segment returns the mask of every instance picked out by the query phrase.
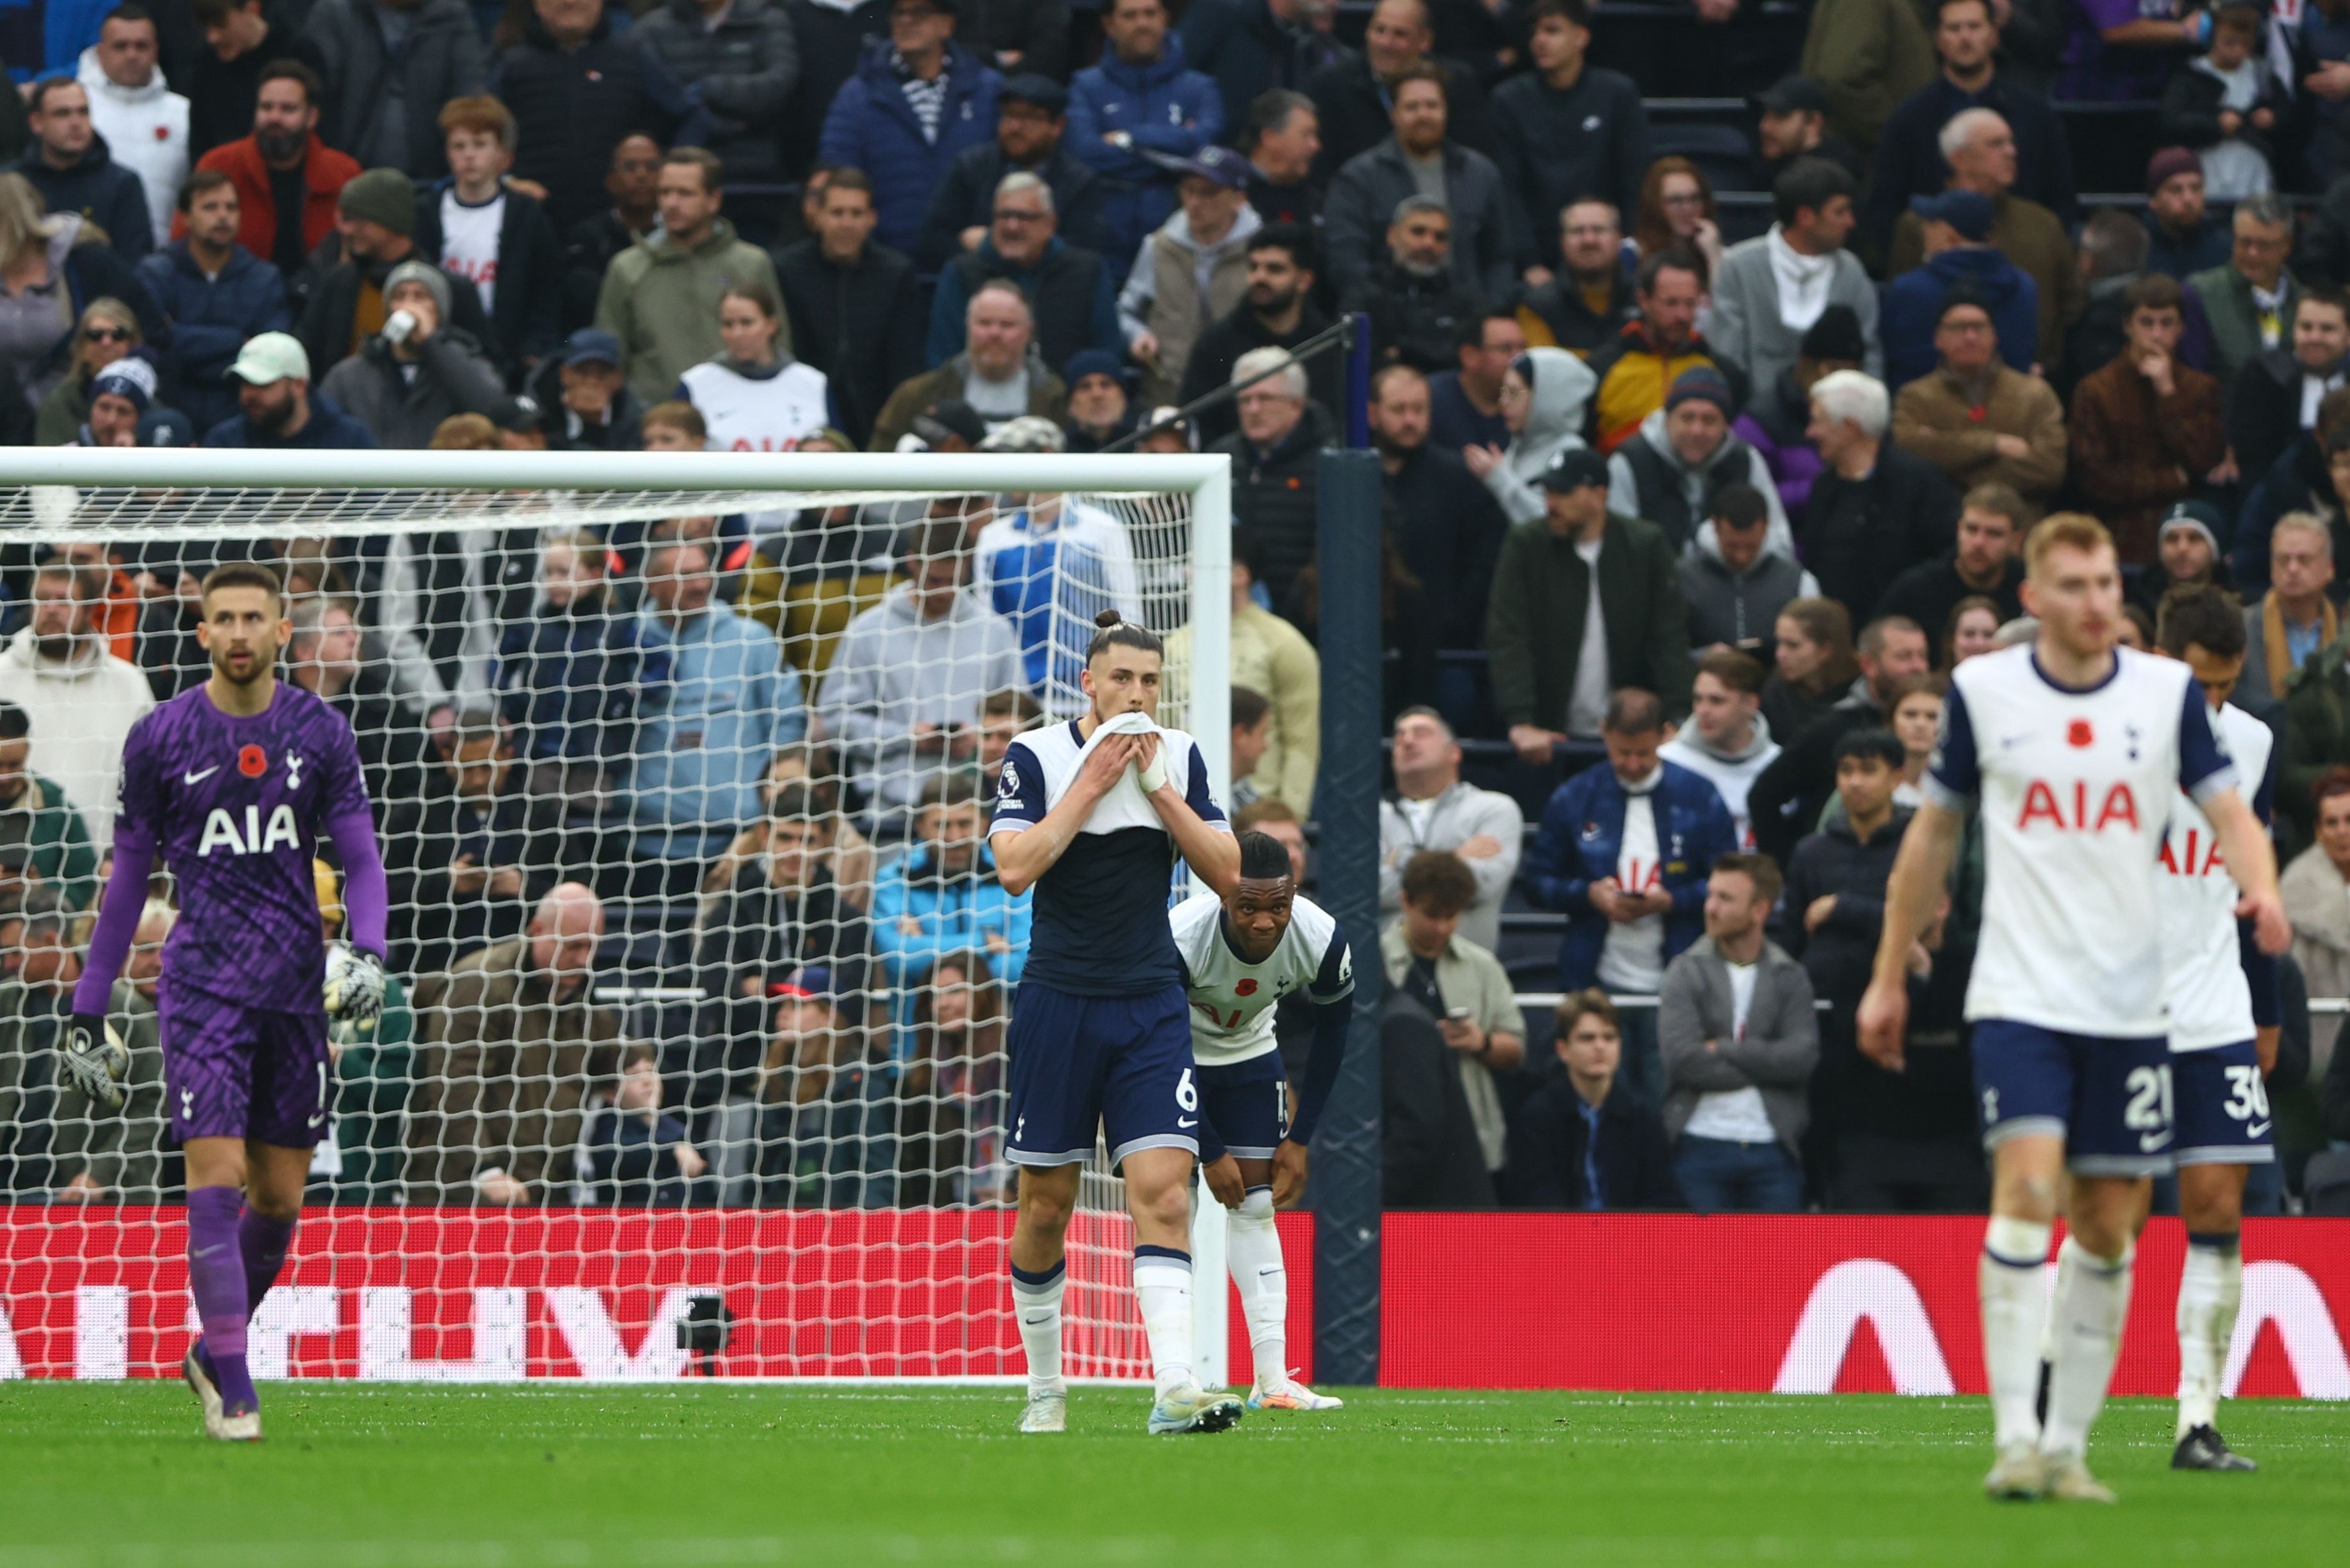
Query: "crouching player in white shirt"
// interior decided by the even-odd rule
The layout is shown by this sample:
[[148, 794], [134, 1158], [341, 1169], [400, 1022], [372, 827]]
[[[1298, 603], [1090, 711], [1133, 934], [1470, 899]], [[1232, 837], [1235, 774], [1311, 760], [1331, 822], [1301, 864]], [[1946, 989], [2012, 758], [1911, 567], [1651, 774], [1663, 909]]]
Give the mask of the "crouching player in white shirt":
[[[1199, 1090], [1201, 1162], [1212, 1194], [1232, 1211], [1227, 1252], [1248, 1327], [1254, 1372], [1248, 1407], [1305, 1410], [1339, 1409], [1341, 1399], [1318, 1394], [1291, 1376], [1285, 1360], [1286, 1273], [1274, 1212], [1302, 1192], [1307, 1173], [1307, 1149], [1345, 1053], [1353, 985], [1349, 945], [1332, 916], [1296, 892], [1286, 846], [1265, 833], [1240, 835], [1240, 878], [1229, 893], [1195, 895], [1176, 909], [1171, 922], [1185, 976]], [[1275, 1009], [1292, 992], [1304, 992], [1315, 1007], [1315, 1030], [1295, 1121], [1275, 1034]]]
[[[2208, 818], [2189, 796], [2175, 799], [2162, 857], [2164, 947], [2171, 1015], [2169, 1038], [2179, 1210], [2189, 1241], [2177, 1305], [2180, 1370], [2173, 1469], [2250, 1471], [2255, 1464], [2231, 1450], [2216, 1428], [2216, 1406], [2242, 1292], [2241, 1234], [2243, 1197], [2250, 1168], [2275, 1159], [2263, 1075], [2274, 1061], [2281, 1009], [2275, 961], [2247, 940], [2235, 912], [2241, 892]], [[2175, 587], [2161, 605], [2157, 642], [2162, 654], [2187, 663], [2207, 700], [2211, 718], [2262, 823], [2272, 821], [2276, 760], [2273, 734], [2262, 722], [2229, 702], [2246, 659], [2247, 641], [2242, 613], [2233, 597], [2206, 584]]]
[[[2148, 1178], [2170, 1168], [2175, 1142], [2158, 857], [2178, 790], [2199, 805], [2243, 895], [2234, 912], [2252, 920], [2261, 950], [2280, 953], [2290, 940], [2272, 848], [2212, 729], [2204, 693], [2183, 664], [2117, 648], [2122, 584], [2110, 535], [2093, 517], [2060, 513], [2036, 525], [2027, 543], [2023, 607], [2040, 624], [2034, 640], [1969, 660], [1955, 670], [1938, 751], [1888, 884], [1880, 950], [1857, 1017], [1860, 1048], [1888, 1071], [1902, 1069], [1908, 956], [1944, 893], [1969, 797], [1979, 799], [1986, 863], [1981, 940], [1966, 1001], [1982, 1126], [1994, 1167], [1992, 1210], [1979, 1272], [1984, 1355], [1999, 1454], [1984, 1485], [1991, 1497], [2112, 1501], [2085, 1466], [2086, 1438], [2110, 1381], [2130, 1294], [2133, 1234], [2147, 1201]], [[2044, 1293], [2042, 1274], [2066, 1169], [2073, 1178], [2054, 1297]], [[2035, 1413], [2040, 1352], [2052, 1311], [2052, 1370], [2046, 1422]]]

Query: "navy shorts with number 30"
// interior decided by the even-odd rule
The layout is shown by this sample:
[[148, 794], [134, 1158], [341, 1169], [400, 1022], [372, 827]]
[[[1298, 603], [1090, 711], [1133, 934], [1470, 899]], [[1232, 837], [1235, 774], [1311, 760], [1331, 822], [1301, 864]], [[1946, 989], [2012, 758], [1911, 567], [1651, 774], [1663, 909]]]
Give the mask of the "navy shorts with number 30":
[[2176, 1054], [2171, 1057], [2178, 1114], [2178, 1163], [2181, 1166], [2206, 1164], [2253, 1165], [2273, 1163], [2272, 1119], [2254, 1041], [2247, 1040], [2226, 1046]]
[[2040, 1134], [2064, 1137], [2068, 1168], [2081, 1176], [2126, 1178], [2164, 1174], [2172, 1168], [2176, 1137], [2172, 1065], [2167, 1037], [2119, 1038], [2068, 1033], [2011, 1020], [1981, 1020], [1973, 1026], [1972, 1060], [1984, 1144], [1990, 1149], [2014, 1137]]
[[1097, 1125], [1106, 1137], [1114, 1165], [1139, 1148], [1173, 1147], [1196, 1155], [1200, 1108], [1193, 1066], [1188, 999], [1180, 983], [1144, 996], [1102, 997], [1077, 995], [1024, 980], [1016, 994], [1008, 1035], [1011, 1131], [1004, 1156], [1013, 1164], [1052, 1168], [1081, 1162], [1093, 1155]]

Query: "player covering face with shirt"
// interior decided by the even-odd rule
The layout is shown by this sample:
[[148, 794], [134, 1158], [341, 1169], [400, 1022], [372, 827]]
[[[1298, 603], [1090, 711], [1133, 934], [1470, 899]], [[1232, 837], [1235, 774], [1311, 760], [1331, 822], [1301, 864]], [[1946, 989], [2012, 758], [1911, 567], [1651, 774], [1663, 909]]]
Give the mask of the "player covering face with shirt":
[[[286, 1263], [312, 1152], [325, 1132], [329, 1082], [328, 1021], [370, 1022], [380, 1010], [388, 892], [355, 741], [348, 722], [318, 697], [275, 678], [278, 651], [291, 633], [275, 572], [238, 562], [215, 568], [203, 584], [200, 639], [211, 657], [210, 680], [141, 717], [125, 741], [113, 869], [75, 1002], [65, 1068], [92, 1097], [119, 1106], [128, 1061], [106, 1019], [110, 990], [130, 950], [159, 853], [174, 874], [182, 913], [165, 946], [157, 998], [170, 1117], [186, 1153], [189, 1282], [203, 1331], [182, 1365], [213, 1438], [254, 1441], [263, 1435], [246, 1355], [247, 1322]], [[345, 872], [352, 952], [329, 983], [311, 861], [321, 833], [331, 838]]]
[[[2184, 665], [2116, 648], [2122, 621], [2119, 572], [2110, 535], [2094, 518], [2061, 513], [2041, 522], [2028, 542], [2023, 607], [2040, 622], [2035, 640], [1968, 660], [1954, 671], [1939, 747], [1890, 878], [1875, 972], [1857, 1015], [1860, 1049], [1887, 1071], [1903, 1069], [1909, 950], [1943, 897], [1969, 800], [1977, 802], [1986, 853], [1982, 936], [1966, 1001], [1983, 1135], [1995, 1168], [1992, 1212], [1978, 1272], [1984, 1350], [1999, 1457], [1984, 1483], [1993, 1499], [2113, 1500], [2085, 1466], [2086, 1439], [2111, 1378], [2131, 1289], [2134, 1231], [2147, 1200], [2148, 1177], [2170, 1169], [2177, 1137], [2161, 909], [2178, 895], [2160, 882], [2166, 828], [2180, 791], [2204, 814], [2241, 894], [2230, 912], [2251, 923], [2258, 949], [2273, 956], [2289, 943], [2272, 848], [2214, 730], [2205, 693]], [[2068, 1226], [2052, 1299], [2041, 1278], [2061, 1197]], [[2045, 1421], [2034, 1410], [2043, 1335], [2052, 1348]]]
[[[1286, 1272], [1274, 1211], [1301, 1194], [1307, 1176], [1307, 1149], [1345, 1051], [1352, 984], [1348, 945], [1332, 916], [1296, 892], [1287, 848], [1266, 833], [1242, 835], [1240, 879], [1222, 896], [1202, 892], [1178, 907], [1170, 919], [1185, 971], [1200, 1104], [1200, 1139], [1205, 1179], [1217, 1199], [1231, 1210], [1229, 1262], [1248, 1325], [1255, 1378], [1247, 1402], [1251, 1408], [1324, 1410], [1342, 1404], [1294, 1380], [1285, 1365]], [[1313, 1046], [1294, 1123], [1275, 1031], [1277, 1006], [1292, 992], [1305, 994], [1316, 1012]]]
[[1059, 1369], [1065, 1231], [1076, 1200], [1080, 1168], [1102, 1135], [1123, 1174], [1137, 1239], [1133, 1282], [1153, 1361], [1156, 1397], [1148, 1428], [1156, 1433], [1225, 1430], [1241, 1416], [1240, 1400], [1200, 1389], [1191, 1365], [1190, 1180], [1199, 1146], [1201, 1113], [1181, 961], [1169, 923], [1168, 900], [1178, 859], [1219, 894], [1238, 879], [1241, 854], [1206, 783], [1204, 760], [1190, 736], [1152, 722], [1164, 670], [1159, 639], [1104, 611], [1079, 680], [1089, 705], [1084, 717], [1014, 737], [1005, 753], [989, 841], [1003, 888], [1014, 896], [1035, 888], [1031, 945], [1008, 1032], [1011, 1133], [1004, 1154], [1019, 1169], [1017, 1220], [1010, 1249], [1012, 1293], [1030, 1370], [1024, 1432], [1065, 1430], [1066, 1389]]

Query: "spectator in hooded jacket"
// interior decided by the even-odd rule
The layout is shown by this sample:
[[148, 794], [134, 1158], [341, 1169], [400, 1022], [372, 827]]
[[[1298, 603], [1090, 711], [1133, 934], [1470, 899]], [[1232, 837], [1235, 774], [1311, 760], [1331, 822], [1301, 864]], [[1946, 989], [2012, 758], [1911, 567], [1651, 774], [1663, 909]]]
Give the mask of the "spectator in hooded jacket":
[[604, 0], [535, 0], [518, 23], [511, 11], [493, 38], [498, 51], [488, 89], [510, 109], [519, 128], [515, 174], [545, 189], [547, 215], [559, 234], [602, 210], [607, 202], [604, 181], [616, 147], [632, 133], [650, 132], [662, 140], [691, 112], [681, 89], [658, 57], [616, 29]]
[[2039, 362], [2039, 285], [1989, 243], [1994, 216], [1991, 202], [1973, 192], [1954, 190], [1912, 201], [1912, 212], [1921, 219], [1924, 264], [1895, 277], [1885, 291], [1879, 319], [1887, 385], [1896, 390], [1933, 370], [1937, 360], [1936, 337], [1944, 300], [1961, 287], [1989, 311], [1996, 328], [1995, 344], [1999, 357], [2015, 370], [2028, 372]]
[[[1668, 967], [1705, 929], [1706, 868], [1738, 848], [1735, 826], [1719, 792], [1706, 777], [1659, 758], [1666, 709], [1655, 693], [1627, 685], [1609, 697], [1600, 729], [1609, 760], [1570, 779], [1553, 794], [1522, 862], [1520, 883], [1532, 905], [1569, 917], [1559, 954], [1560, 990], [1573, 991], [1597, 984], [1615, 993], [1657, 994]], [[1628, 1088], [1651, 1106], [1663, 1099], [1653, 1013], [1629, 1028], [1625, 1069]]]
[[116, 161], [139, 177], [147, 198], [151, 235], [169, 234], [175, 202], [190, 167], [189, 99], [169, 88], [158, 60], [160, 35], [155, 18], [140, 5], [127, 3], [111, 11], [101, 24], [98, 42], [83, 52], [76, 76], [88, 95], [90, 122]]
[[1176, 205], [1176, 189], [1166, 161], [1187, 161], [1222, 139], [1225, 109], [1212, 79], [1186, 65], [1182, 39], [1170, 35], [1165, 0], [1110, 0], [1101, 13], [1106, 47], [1099, 64], [1075, 74], [1069, 88], [1069, 149], [1076, 157], [1114, 183], [1103, 198], [1102, 246], [1111, 265], [1124, 271], [1148, 236], [1168, 221]]
[[1098, 251], [1102, 248], [1102, 205], [1110, 182], [1076, 157], [1066, 139], [1068, 90], [1062, 83], [1033, 72], [1009, 76], [998, 92], [994, 139], [959, 152], [933, 193], [923, 223], [915, 259], [925, 268], [941, 268], [960, 254], [979, 248], [993, 221], [994, 192], [1004, 176], [1017, 171], [1035, 174], [1051, 188], [1059, 236], [1071, 244]]
[[[1689, 608], [1689, 631], [1692, 651], [1700, 658], [1726, 649], [1743, 649], [1762, 659], [1771, 652], [1777, 619], [1788, 602], [1819, 594], [1818, 581], [1786, 551], [1770, 549], [1772, 518], [1763, 492], [1742, 481], [1713, 491], [1706, 504], [1706, 520], [1676, 566], [1681, 592]], [[1758, 672], [1755, 691], [1760, 694], [1762, 677]]]
[[1610, 508], [1625, 515], [1640, 517], [1661, 527], [1677, 554], [1695, 545], [1712, 497], [1729, 484], [1746, 484], [1762, 496], [1771, 523], [1767, 548], [1793, 556], [1795, 545], [1763, 459], [1731, 431], [1731, 396], [1727, 381], [1711, 368], [1700, 366], [1681, 373], [1673, 382], [1663, 407], [1644, 421], [1638, 432], [1617, 447], [1609, 459]]
[[894, 0], [889, 14], [889, 40], [868, 50], [855, 77], [841, 86], [826, 116], [818, 155], [825, 164], [862, 169], [873, 182], [880, 242], [901, 253], [914, 250], [932, 193], [959, 153], [993, 139], [1001, 77], [953, 40], [955, 0]]
[[[239, 244], [290, 278], [308, 264], [311, 254], [335, 230], [340, 190], [362, 171], [355, 160], [327, 146], [317, 133], [323, 84], [317, 71], [297, 58], [269, 62], [259, 70], [248, 136], [213, 147], [201, 157], [198, 168], [225, 172], [236, 184], [240, 206]], [[280, 185], [299, 199], [281, 211]]]
[[192, 0], [189, 10], [205, 42], [183, 87], [189, 102], [189, 145], [191, 156], [200, 159], [215, 148], [245, 136], [252, 129], [261, 73], [267, 66], [288, 60], [300, 62], [315, 72], [323, 72], [324, 57], [296, 26], [268, 17], [263, 0]]
[[290, 324], [283, 279], [277, 268], [236, 243], [242, 212], [234, 182], [218, 170], [200, 170], [187, 182], [180, 205], [186, 217], [185, 236], [140, 263], [140, 275], [172, 326], [172, 354], [177, 370], [177, 402], [201, 432], [237, 412], [237, 385], [229, 371], [245, 340], [265, 332], [285, 332]]
[[[1498, 409], [1509, 439], [1507, 447], [1473, 444], [1462, 447], [1461, 455], [1472, 474], [1484, 483], [1513, 524], [1540, 520], [1546, 515], [1545, 477], [1562, 453], [1585, 447], [1582, 432], [1596, 379], [1584, 361], [1562, 348], [1528, 348], [1508, 363], [1500, 379]], [[1438, 383], [1431, 382], [1431, 421], [1436, 418]], [[1488, 316], [1480, 330], [1491, 332], [1498, 318]]]
[[[503, 426], [516, 421], [519, 412], [494, 362], [473, 336], [450, 322], [451, 295], [449, 275], [417, 257], [393, 267], [384, 282], [386, 326], [355, 354], [341, 360], [327, 375], [320, 389], [374, 432], [378, 447], [419, 451], [428, 447], [442, 421], [458, 413], [478, 413]], [[397, 326], [403, 316], [409, 324], [403, 332]]]
[[1473, 300], [1500, 305], [1512, 296], [1526, 245], [1500, 171], [1485, 157], [1451, 137], [1446, 72], [1430, 63], [1408, 68], [1394, 85], [1390, 136], [1338, 170], [1325, 205], [1325, 240], [1332, 279], [1343, 294], [1369, 281], [1392, 246], [1382, 243], [1404, 202], [1430, 195], [1429, 184], [1440, 182], [1451, 229], [1445, 264], [1453, 283]]
[[1147, 371], [1138, 396], [1151, 406], [1175, 401], [1185, 378], [1193, 347], [1212, 324], [1242, 304], [1248, 286], [1248, 244], [1263, 224], [1244, 196], [1246, 161], [1229, 149], [1210, 147], [1180, 163], [1178, 191], [1181, 207], [1143, 242], [1126, 276], [1117, 302], [1126, 348]]
[[[489, 54], [465, 0], [414, 0], [394, 6], [390, 0], [316, 0], [303, 28], [325, 58], [322, 137], [368, 167], [390, 166], [421, 179], [435, 179], [447, 171], [437, 116], [448, 101], [482, 93], [488, 85]], [[383, 9], [396, 9], [400, 18], [396, 38]]]
[[[683, 372], [720, 350], [719, 306], [724, 292], [738, 286], [775, 291], [773, 264], [765, 252], [740, 239], [723, 213], [723, 170], [705, 149], [680, 147], [666, 155], [660, 175], [660, 229], [615, 260], [606, 276], [598, 305], [597, 326], [617, 337], [627, 358], [629, 383], [649, 404], [670, 397]], [[786, 331], [775, 346], [787, 352], [793, 348]]]
[[1555, 1048], [1564, 1069], [1530, 1096], [1512, 1120], [1504, 1182], [1506, 1206], [1526, 1210], [1589, 1211], [1684, 1209], [1688, 1205], [1673, 1170], [1671, 1152], [1655, 1108], [1637, 1103], [1628, 1088], [1617, 1092], [1623, 1049], [1622, 1016], [1603, 990], [1590, 988], [1563, 996], [1555, 1011]]
[[10, 170], [26, 177], [39, 192], [48, 212], [74, 213], [101, 228], [123, 260], [133, 265], [154, 248], [153, 232], [143, 186], [135, 171], [113, 161], [107, 142], [93, 129], [89, 92], [72, 78], [54, 77], [34, 84], [26, 101], [32, 142]]
[[1619, 214], [1636, 210], [1643, 180], [1653, 159], [1649, 127], [1638, 88], [1627, 77], [1586, 63], [1591, 36], [1591, 8], [1586, 0], [1538, 0], [1524, 12], [1534, 70], [1513, 78], [1494, 92], [1492, 106], [1497, 162], [1504, 186], [1517, 203], [1516, 228], [1536, 250], [1528, 283], [1544, 283], [1557, 264], [1558, 215], [1568, 203], [1593, 195], [1612, 202]]
[[816, 234], [779, 252], [774, 262], [798, 358], [826, 374], [840, 426], [862, 449], [892, 390], [921, 371], [924, 316], [920, 308], [920, 285], [910, 259], [872, 238], [879, 221], [870, 182], [860, 170], [839, 170], [828, 178], [817, 212]]
[[1822, 465], [1818, 452], [1807, 435], [1810, 416], [1809, 389], [1825, 377], [1843, 369], [1860, 370], [1866, 349], [1856, 313], [1847, 306], [1830, 305], [1801, 336], [1796, 362], [1771, 385], [1752, 387], [1750, 401], [1731, 429], [1762, 456], [1784, 509], [1791, 519], [1802, 517]]
[[781, 162], [778, 135], [798, 74], [797, 51], [791, 21], [780, 0], [670, 0], [640, 16], [629, 39], [655, 58], [681, 88], [703, 144], [723, 161], [732, 180], [746, 182], [776, 182], [794, 173]]
[[1765, 676], [1763, 667], [1752, 654], [1724, 645], [1702, 655], [1692, 681], [1691, 719], [1660, 749], [1660, 756], [1708, 779], [1719, 792], [1731, 815], [1741, 850], [1752, 851], [1755, 843], [1748, 800], [1753, 782], [1782, 751], [1759, 709]]

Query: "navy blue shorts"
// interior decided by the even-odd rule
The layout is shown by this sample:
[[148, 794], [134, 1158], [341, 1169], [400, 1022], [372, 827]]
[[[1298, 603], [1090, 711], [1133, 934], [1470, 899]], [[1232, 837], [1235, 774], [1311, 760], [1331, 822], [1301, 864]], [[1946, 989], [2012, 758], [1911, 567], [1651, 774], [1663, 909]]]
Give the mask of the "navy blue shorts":
[[2126, 1178], [2159, 1175], [2172, 1169], [2176, 1136], [2173, 1079], [2167, 1037], [2117, 1038], [2069, 1033], [2011, 1020], [1981, 1020], [1975, 1025], [1971, 1055], [1986, 1149], [2019, 1136], [2049, 1135], [2064, 1138], [2068, 1168], [2078, 1176]]
[[1289, 1108], [1286, 1079], [1279, 1052], [1273, 1051], [1237, 1064], [1199, 1067], [1197, 1074], [1202, 1114], [1235, 1158], [1271, 1160], [1289, 1128]]
[[2275, 1161], [2270, 1108], [2254, 1042], [2248, 1040], [2223, 1047], [2175, 1054], [2171, 1056], [2178, 1128], [2176, 1162], [2180, 1166], [2210, 1164], [2267, 1164]]
[[1176, 1147], [1196, 1155], [1200, 1102], [1192, 1055], [1188, 999], [1180, 983], [1139, 997], [1088, 997], [1024, 980], [1016, 992], [1008, 1034], [1010, 1137], [1004, 1157], [1014, 1164], [1050, 1168], [1082, 1162], [1093, 1156], [1097, 1126], [1107, 1138], [1113, 1166], [1139, 1148]]

